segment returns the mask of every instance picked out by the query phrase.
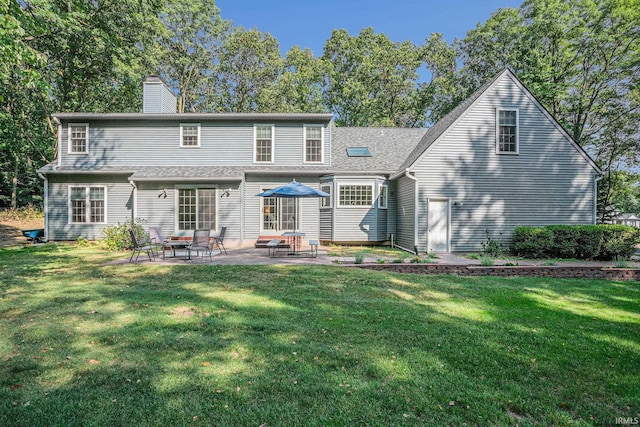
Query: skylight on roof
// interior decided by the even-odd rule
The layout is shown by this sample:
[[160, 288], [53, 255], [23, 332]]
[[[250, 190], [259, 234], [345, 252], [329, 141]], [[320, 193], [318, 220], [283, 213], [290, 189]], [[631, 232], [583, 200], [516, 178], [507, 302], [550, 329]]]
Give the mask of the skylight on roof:
[[346, 148], [347, 152], [348, 157], [371, 157], [371, 155], [370, 151], [368, 147], [348, 147]]

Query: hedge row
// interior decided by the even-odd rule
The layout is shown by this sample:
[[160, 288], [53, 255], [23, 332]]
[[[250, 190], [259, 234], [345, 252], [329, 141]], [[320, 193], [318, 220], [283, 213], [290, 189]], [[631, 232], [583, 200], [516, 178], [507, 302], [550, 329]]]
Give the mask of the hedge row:
[[636, 247], [640, 242], [640, 229], [633, 227], [622, 225], [598, 224], [600, 225], [552, 225], [541, 227], [530, 227], [522, 226], [514, 229], [513, 238], [513, 251], [521, 256], [536, 258], [567, 258], [608, 260], [622, 258], [627, 258], [634, 254]]

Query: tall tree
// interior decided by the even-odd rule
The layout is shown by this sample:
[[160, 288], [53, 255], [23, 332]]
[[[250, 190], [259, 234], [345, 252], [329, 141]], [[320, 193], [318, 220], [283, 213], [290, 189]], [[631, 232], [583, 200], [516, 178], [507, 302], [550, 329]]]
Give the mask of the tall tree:
[[219, 111], [237, 112], [268, 111], [272, 109], [271, 90], [277, 85], [277, 81], [284, 69], [284, 61], [280, 52], [277, 40], [268, 33], [262, 33], [256, 29], [247, 30], [241, 27], [236, 27], [222, 44], [218, 66], [216, 67], [215, 102]]
[[347, 126], [421, 126], [425, 121], [425, 112], [420, 102], [416, 102], [417, 88], [419, 77], [418, 71], [422, 63], [422, 51], [411, 42], [393, 43], [385, 34], [376, 34], [372, 28], [365, 28], [356, 36], [350, 36], [346, 30], [334, 30], [330, 38], [325, 44], [323, 58], [327, 67], [325, 95], [325, 104], [329, 110], [337, 113], [336, 124]]
[[169, 0], [160, 14], [165, 30], [154, 43], [148, 46], [147, 59], [156, 63], [151, 66], [157, 70], [165, 82], [176, 91], [178, 98], [177, 112], [194, 111], [206, 111], [209, 107], [207, 97], [209, 89], [214, 83], [214, 70], [218, 62], [219, 49], [230, 27], [231, 22], [221, 19], [219, 10], [211, 0], [196, 0], [187, 2], [175, 0]]
[[282, 73], [278, 76], [276, 84], [266, 89], [266, 97], [270, 102], [270, 106], [273, 111], [284, 112], [324, 112], [322, 93], [322, 87], [324, 79], [324, 64], [321, 59], [315, 58], [311, 50], [307, 49], [303, 50], [296, 45], [287, 52]]

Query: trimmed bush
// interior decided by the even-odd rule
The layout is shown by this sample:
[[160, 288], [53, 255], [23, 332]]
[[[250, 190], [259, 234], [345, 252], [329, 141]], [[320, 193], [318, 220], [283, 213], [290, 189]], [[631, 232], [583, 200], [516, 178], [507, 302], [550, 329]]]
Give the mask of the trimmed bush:
[[603, 241], [602, 246], [597, 258], [603, 260], [609, 260], [621, 258], [629, 258], [636, 252], [636, 245], [640, 244], [640, 229], [634, 227], [622, 225], [613, 225], [607, 224], [601, 226], [603, 233]]
[[600, 259], [609, 260], [620, 257], [629, 258], [636, 250], [635, 246], [640, 242], [640, 229], [621, 225], [599, 224], [601, 225], [552, 225], [541, 227], [516, 227], [513, 234], [513, 251], [522, 256], [537, 258], [547, 257], [556, 258]]
[[542, 258], [547, 257], [550, 252], [550, 249], [553, 243], [553, 233], [550, 229], [539, 227], [529, 227], [521, 226], [514, 229], [512, 241], [513, 241], [513, 251], [520, 256], [525, 256], [533, 258]]

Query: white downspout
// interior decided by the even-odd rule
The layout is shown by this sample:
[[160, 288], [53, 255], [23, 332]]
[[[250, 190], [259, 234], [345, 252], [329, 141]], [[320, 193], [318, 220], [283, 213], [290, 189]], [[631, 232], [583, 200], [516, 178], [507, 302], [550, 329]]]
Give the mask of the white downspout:
[[131, 180], [130, 181], [131, 186], [132, 184], [133, 190], [133, 196], [132, 217], [132, 222], [133, 220], [134, 222], [137, 217], [137, 194], [138, 190], [135, 182]]
[[44, 241], [47, 242], [48, 240], [48, 211], [49, 213], [48, 206], [48, 180], [46, 176], [39, 172], [38, 173], [39, 177], [44, 180]]
[[57, 148], [58, 150], [56, 154], [57, 154], [57, 162], [55, 166], [54, 165], [54, 169], [61, 166], [62, 140], [62, 125], [59, 119], [55, 117], [53, 119], [54, 122], [57, 126]]

